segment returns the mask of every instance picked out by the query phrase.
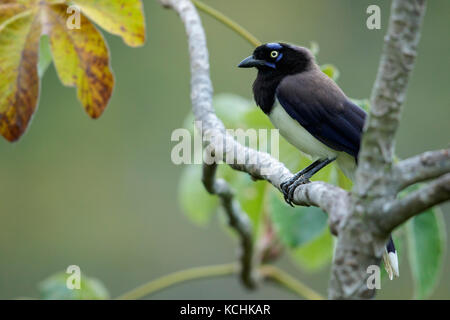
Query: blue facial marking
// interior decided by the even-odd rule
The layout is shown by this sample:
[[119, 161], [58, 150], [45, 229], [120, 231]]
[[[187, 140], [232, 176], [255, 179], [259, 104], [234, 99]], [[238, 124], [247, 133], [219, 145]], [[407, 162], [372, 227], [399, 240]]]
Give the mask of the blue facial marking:
[[278, 43], [267, 43], [266, 46], [271, 49], [278, 50], [282, 48], [282, 46]]
[[276, 69], [276, 67], [274, 63], [266, 62], [265, 61], [265, 65], [274, 69]]
[[281, 54], [280, 52], [276, 60], [277, 63], [283, 56], [282, 52]]

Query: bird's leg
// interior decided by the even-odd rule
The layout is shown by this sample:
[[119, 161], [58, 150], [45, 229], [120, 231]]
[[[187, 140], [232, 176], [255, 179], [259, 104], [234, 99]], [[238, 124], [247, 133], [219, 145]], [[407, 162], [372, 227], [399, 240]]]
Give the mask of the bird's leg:
[[280, 188], [282, 189], [283, 193], [287, 193], [288, 191], [288, 187], [293, 183], [300, 177], [311, 170], [321, 162], [321, 160], [316, 160], [308, 166], [297, 173], [292, 177], [284, 182], [280, 184]]
[[327, 165], [335, 160], [337, 158], [326, 159], [318, 160], [313, 163], [309, 166], [298, 173], [291, 179], [281, 185], [280, 186], [283, 192], [285, 200], [289, 205], [293, 206], [292, 202], [295, 189], [302, 184], [308, 183], [310, 178], [316, 173]]

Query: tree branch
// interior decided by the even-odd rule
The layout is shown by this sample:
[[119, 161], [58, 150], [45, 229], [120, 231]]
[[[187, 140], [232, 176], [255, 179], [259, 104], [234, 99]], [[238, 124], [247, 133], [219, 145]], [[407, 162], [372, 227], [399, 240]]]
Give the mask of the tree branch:
[[278, 283], [288, 289], [294, 292], [298, 295], [304, 297], [309, 300], [324, 300], [324, 298], [313, 290], [302, 283], [281, 269], [271, 265], [264, 265], [260, 267], [260, 272], [263, 277], [268, 280], [272, 280]]
[[448, 173], [436, 179], [425, 186], [409, 194], [403, 198], [387, 203], [384, 207], [383, 217], [381, 221], [383, 229], [390, 231], [414, 216], [440, 203], [450, 200], [450, 173]]
[[416, 183], [436, 178], [442, 175], [450, 172], [450, 149], [442, 149], [444, 150], [430, 151], [424, 153], [399, 162], [394, 166], [393, 170], [395, 178], [398, 184], [398, 189], [401, 190]]
[[204, 163], [203, 168], [202, 182], [209, 193], [217, 195], [221, 199], [221, 203], [228, 218], [229, 224], [238, 233], [240, 240], [240, 268], [241, 280], [246, 287], [251, 289], [255, 287], [256, 283], [256, 276], [253, 271], [253, 262], [254, 258], [253, 251], [252, 227], [247, 214], [241, 210], [239, 202], [235, 200], [233, 192], [225, 180], [215, 178], [217, 166], [215, 162], [210, 165]]
[[116, 300], [137, 300], [174, 285], [193, 280], [211, 277], [215, 277], [224, 276], [236, 273], [239, 267], [234, 263], [227, 264], [210, 266], [196, 267], [172, 273], [151, 281], [123, 294], [116, 298]]
[[332, 266], [332, 273], [329, 291], [329, 297], [335, 299], [363, 299], [372, 298], [375, 294], [375, 290], [367, 288], [366, 282], [369, 275], [366, 270], [369, 265], [379, 265], [389, 233], [383, 232], [380, 226], [384, 217], [379, 213], [383, 211], [383, 205], [395, 199], [398, 185], [392, 172], [392, 167], [394, 152], [394, 139], [399, 123], [402, 106], [405, 100], [408, 81], [414, 65], [420, 34], [420, 30], [425, 10], [425, 0], [393, 0], [390, 13], [389, 24], [376, 80], [372, 91], [370, 112], [365, 124], [358, 160], [358, 165], [352, 198], [351, 209], [341, 226]]
[[414, 66], [418, 43], [420, 38], [420, 30], [425, 10], [425, 0], [394, 0], [392, 4], [388, 30], [386, 36], [378, 72], [373, 88], [371, 98], [371, 106], [368, 118], [366, 121], [361, 145], [361, 149], [358, 157], [359, 161], [356, 180], [358, 194], [365, 194], [370, 190], [371, 196], [386, 195], [386, 188], [392, 181], [387, 174], [392, 165], [394, 153], [394, 139], [399, 123], [402, 107], [405, 101], [408, 81]]

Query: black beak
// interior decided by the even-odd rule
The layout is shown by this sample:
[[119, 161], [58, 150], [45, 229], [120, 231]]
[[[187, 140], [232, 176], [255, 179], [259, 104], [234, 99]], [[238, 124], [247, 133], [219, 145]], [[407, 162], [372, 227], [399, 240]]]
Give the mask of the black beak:
[[266, 63], [262, 60], [258, 60], [253, 57], [254, 56], [249, 56], [239, 63], [238, 67], [241, 68], [248, 68], [260, 66], [264, 66], [265, 64]]

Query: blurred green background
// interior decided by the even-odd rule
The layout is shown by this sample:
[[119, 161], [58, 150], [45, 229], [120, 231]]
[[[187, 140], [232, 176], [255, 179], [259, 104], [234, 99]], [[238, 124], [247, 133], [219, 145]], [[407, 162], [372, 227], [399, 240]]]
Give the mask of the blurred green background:
[[[218, 218], [207, 228], [196, 227], [182, 214], [177, 201], [177, 186], [183, 167], [173, 165], [170, 159], [172, 130], [180, 127], [190, 107], [188, 54], [184, 29], [175, 13], [161, 8], [157, 1], [144, 0], [149, 38], [144, 48], [134, 49], [125, 46], [119, 38], [106, 35], [112, 54], [112, 64], [117, 82], [112, 100], [104, 115], [98, 120], [91, 120], [85, 113], [76, 98], [75, 90], [61, 85], [52, 66], [47, 72], [42, 84], [39, 108], [28, 132], [18, 143], [12, 144], [0, 139], [0, 217], [0, 299], [37, 295], [36, 285], [46, 277], [73, 264], [79, 265], [84, 273], [101, 279], [114, 297], [151, 279], [185, 268], [234, 261], [236, 254], [236, 241], [227, 235]], [[365, 98], [369, 96], [377, 69], [389, 12], [390, 1], [376, 1], [381, 8], [382, 30], [366, 29], [366, 8], [375, 1], [331, 0], [229, 1], [210, 0], [206, 2], [238, 21], [265, 42], [281, 40], [307, 46], [314, 40], [320, 45], [319, 63], [334, 63], [341, 72], [338, 85], [352, 98]], [[449, 0], [429, 1], [416, 66], [410, 84], [402, 121], [397, 140], [397, 152], [400, 157], [407, 157], [426, 150], [448, 147], [450, 134], [450, 81]], [[235, 67], [240, 60], [252, 53], [249, 44], [209, 17], [202, 14], [210, 51], [212, 79], [216, 93], [229, 92], [251, 98], [251, 87], [255, 74]], [[152, 295], [156, 299], [273, 299], [298, 297], [268, 283], [253, 293], [243, 289], [235, 277], [194, 281]], [[378, 298], [411, 298], [412, 285], [406, 260], [401, 267], [401, 278], [384, 284]], [[314, 275], [298, 270], [286, 256], [277, 263], [325, 296], [329, 277], [329, 267]], [[441, 280], [432, 298], [450, 299], [450, 259], [448, 254]], [[450, 205], [443, 207], [448, 226], [450, 226]]]

